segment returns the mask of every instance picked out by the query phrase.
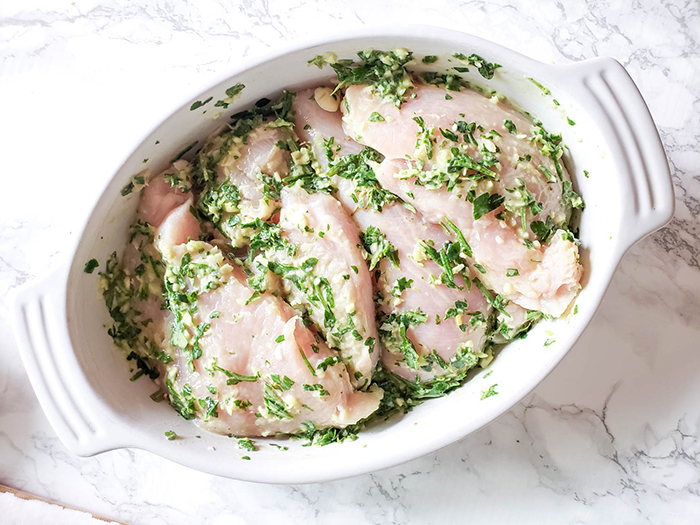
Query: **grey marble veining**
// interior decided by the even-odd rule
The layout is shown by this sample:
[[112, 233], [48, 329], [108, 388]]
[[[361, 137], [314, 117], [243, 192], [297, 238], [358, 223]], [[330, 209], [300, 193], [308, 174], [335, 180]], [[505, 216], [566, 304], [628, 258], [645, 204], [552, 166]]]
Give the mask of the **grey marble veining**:
[[[180, 524], [204, 521], [218, 525], [313, 522], [398, 524], [453, 523], [697, 523], [700, 506], [700, 3], [690, 0], [488, 1], [279, 1], [267, 0], [179, 2], [11, 0], [0, 3], [0, 138], [2, 194], [0, 209], [0, 367], [0, 482], [133, 524]], [[594, 321], [563, 363], [525, 400], [496, 422], [446, 449], [387, 471], [331, 483], [288, 487], [247, 484], [200, 474], [138, 450], [121, 450], [90, 458], [76, 458], [65, 450], [46, 421], [29, 384], [12, 337], [9, 315], [10, 295], [15, 288], [50, 271], [70, 249], [82, 222], [117, 164], [144, 132], [183, 100], [221, 76], [240, 59], [300, 36], [390, 22], [434, 24], [467, 31], [503, 44], [547, 63], [612, 55], [625, 65], [646, 99], [659, 128], [673, 173], [677, 208], [673, 222], [629, 250]]]

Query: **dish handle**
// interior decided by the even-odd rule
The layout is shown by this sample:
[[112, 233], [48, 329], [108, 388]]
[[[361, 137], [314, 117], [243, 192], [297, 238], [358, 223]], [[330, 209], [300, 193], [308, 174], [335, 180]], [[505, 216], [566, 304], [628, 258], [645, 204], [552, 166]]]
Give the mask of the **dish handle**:
[[592, 114], [598, 113], [599, 121], [609, 124], [600, 130], [606, 137], [616, 164], [623, 187], [623, 193], [631, 196], [625, 200], [625, 216], [628, 221], [624, 231], [629, 232], [628, 241], [624, 246], [624, 250], [670, 221], [674, 212], [674, 199], [673, 186], [667, 158], [652, 116], [640, 92], [625, 68], [613, 58], [606, 57], [589, 60], [565, 66], [561, 70], [563, 80], [571, 85], [587, 103], [587, 110]]
[[120, 433], [110, 410], [97, 397], [92, 389], [83, 387], [87, 381], [73, 351], [66, 322], [65, 286], [67, 281], [63, 272], [59, 271], [42, 280], [22, 288], [16, 294], [13, 307], [15, 333], [21, 356], [30, 381], [42, 408], [51, 425], [64, 445], [72, 452], [81, 456], [89, 456], [122, 446], [114, 441]]

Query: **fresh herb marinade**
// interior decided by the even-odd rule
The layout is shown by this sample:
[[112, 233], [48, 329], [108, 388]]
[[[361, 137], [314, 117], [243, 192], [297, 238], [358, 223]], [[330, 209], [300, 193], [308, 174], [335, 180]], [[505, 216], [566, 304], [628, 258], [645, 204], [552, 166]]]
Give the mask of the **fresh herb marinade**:
[[[317, 258], [293, 259], [300, 249], [283, 236], [276, 217], [283, 188], [297, 185], [308, 193], [337, 194], [339, 178], [354, 182], [350, 196], [359, 208], [381, 213], [387, 206], [402, 204], [415, 213], [415, 207], [381, 185], [375, 171], [384, 157], [369, 147], [358, 154], [338, 155], [332, 137], [325, 143], [328, 168], [322, 168], [310, 145], [301, 141], [294, 131], [294, 92], [286, 91], [274, 101], [262, 98], [253, 108], [235, 113], [222, 131], [206, 140], [193, 155], [191, 144], [164, 175], [171, 186], [193, 196], [192, 212], [202, 225], [202, 236], [192, 242], [217, 242], [222, 249], [193, 258], [189, 252], [179, 258], [163, 257], [154, 247], [154, 227], [139, 220], [131, 226], [128, 252], [121, 258], [113, 252], [100, 275], [103, 296], [113, 322], [107, 333], [135, 366], [134, 381], [144, 374], [161, 385], [163, 393], [154, 393], [154, 400], [165, 398], [184, 419], [217, 419], [221, 406], [215, 397], [195, 397], [189, 384], [178, 385], [178, 371], [172, 364], [180, 351], [191, 373], [202, 354], [201, 342], [219, 311], [198, 322], [198, 297], [226, 284], [231, 264], [244, 270], [252, 292], [246, 306], [267, 293], [284, 296], [279, 279], [304, 296], [308, 310], [301, 313], [305, 326], [314, 325], [310, 308], [324, 313], [315, 317], [317, 332], [330, 343], [355, 330], [353, 316], [338, 313], [329, 278], [316, 272]], [[441, 272], [431, 277], [431, 285], [460, 290], [479, 289], [492, 309], [492, 313], [470, 312], [467, 300], [458, 300], [433, 321], [421, 309], [382, 311], [378, 306], [391, 299], [400, 303], [403, 294], [418, 284], [404, 276], [376, 295], [379, 341], [413, 370], [440, 371], [429, 381], [409, 380], [392, 372], [379, 362], [371, 383], [384, 392], [379, 409], [370, 417], [344, 428], [318, 428], [308, 420], [293, 436], [319, 446], [357, 438], [357, 432], [375, 420], [384, 420], [428, 400], [446, 395], [464, 383], [472, 369], [489, 363], [501, 344], [523, 337], [546, 313], [530, 310], [518, 327], [511, 324], [507, 299], [482, 284], [487, 270], [473, 259], [472, 249], [462, 232], [449, 218], [440, 223], [451, 240], [439, 247], [428, 238], [417, 243], [422, 259], [434, 262]], [[522, 182], [502, 193], [489, 191], [489, 184], [496, 182], [501, 152], [496, 143], [500, 134], [465, 119], [455, 121], [453, 127], [434, 129], [417, 115], [416, 153], [398, 177], [430, 190], [446, 190], [471, 203], [475, 222], [496, 209], [517, 219], [524, 234], [529, 226], [536, 239], [523, 241], [527, 247], [548, 242], [556, 230], [564, 230], [566, 238], [577, 243], [568, 218], [556, 225], [551, 217], [539, 217], [542, 206]], [[327, 53], [308, 61], [319, 68], [329, 65], [336, 74], [338, 94], [351, 85], [368, 85], [376, 95], [400, 108], [421, 83], [444, 87], [446, 101], [453, 98], [447, 93], [475, 87], [455, 73], [443, 70], [412, 73], [409, 67], [417, 62], [409, 50], [368, 50], [358, 52], [359, 63]], [[221, 177], [222, 163], [235, 162], [252, 134], [264, 129], [276, 129], [280, 138], [275, 145], [287, 158], [286, 176], [258, 173], [259, 187], [270, 212], [253, 218], [242, 212], [243, 193], [233, 180]], [[462, 347], [447, 361], [434, 350], [421, 354], [408, 335], [410, 330], [427, 322], [457, 322], [462, 332], [479, 324], [486, 327], [486, 340], [482, 348]], [[548, 183], [562, 185], [561, 205], [566, 209], [583, 209], [584, 202], [564, 176], [562, 136], [547, 132], [537, 120], [527, 140], [541, 151], [548, 164], [537, 167]], [[261, 382], [266, 412], [281, 421], [293, 419], [283, 398], [296, 382], [285, 375], [274, 374], [264, 380], [257, 375], [242, 375], [218, 366], [215, 358], [208, 373], [225, 375], [227, 385]], [[398, 251], [379, 228], [371, 226], [361, 232], [361, 246], [368, 268], [378, 281], [383, 263], [400, 269]], [[428, 55], [420, 60], [425, 67], [447, 61], [460, 74], [474, 67], [483, 78], [490, 81], [501, 66], [476, 55], [456, 52], [448, 58]], [[168, 340], [154, 326], [163, 320], [150, 318], [143, 312], [161, 311], [170, 313]], [[338, 357], [328, 358], [315, 367], [300, 352], [313, 377], [340, 362]], [[245, 87], [236, 83], [215, 106], [226, 110]], [[303, 391], [323, 397], [331, 396], [321, 383], [303, 383]], [[135, 176], [121, 194], [128, 195], [146, 185], [143, 173]], [[516, 135], [527, 132], [505, 118], [502, 133]], [[237, 441], [240, 448], [254, 453], [257, 446], [248, 438]], [[387, 120], [376, 111], [367, 120], [378, 125]], [[100, 264], [94, 259], [85, 264], [85, 273], [92, 273]], [[495, 384], [481, 394], [482, 400], [497, 394]], [[207, 105], [211, 99], [193, 102], [191, 111]], [[251, 403], [237, 398], [235, 407], [246, 410]], [[508, 268], [507, 277], [518, 278], [518, 268]], [[530, 79], [545, 94], [549, 90]], [[167, 439], [176, 439], [175, 433], [166, 432]], [[530, 163], [529, 154], [517, 160]], [[145, 308], [149, 300], [156, 308]], [[284, 343], [283, 334], [274, 341]]]

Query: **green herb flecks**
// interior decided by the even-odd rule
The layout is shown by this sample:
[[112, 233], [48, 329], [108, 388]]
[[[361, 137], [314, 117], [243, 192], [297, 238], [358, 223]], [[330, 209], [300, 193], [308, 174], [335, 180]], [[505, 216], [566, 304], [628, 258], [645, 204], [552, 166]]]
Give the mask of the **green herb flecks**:
[[[563, 147], [561, 134], [552, 134], [547, 132], [542, 126], [540, 122], [535, 122], [534, 133], [530, 141], [541, 146], [541, 153], [545, 156], [550, 157], [554, 164], [557, 176], [561, 182], [563, 179], [563, 171], [560, 160], [563, 153]], [[553, 178], [552, 174], [547, 172], [543, 171], [550, 182]]]
[[449, 233], [454, 233], [458, 240], [461, 250], [467, 258], [473, 256], [471, 248], [460, 229], [452, 222], [449, 218], [445, 217], [445, 221], [446, 225], [443, 224], [443, 228]]
[[360, 237], [364, 247], [368, 255], [367, 259], [370, 271], [377, 267], [383, 258], [387, 258], [395, 267], [399, 267], [399, 257], [397, 249], [387, 240], [385, 235], [376, 226], [369, 226], [365, 231], [361, 233]]
[[264, 386], [263, 401], [268, 412], [279, 420], [292, 419], [292, 415], [290, 414], [286, 405], [284, 402], [275, 391], [273, 387], [269, 384], [265, 382]]
[[116, 346], [124, 352], [129, 361], [134, 361], [138, 370], [131, 380], [135, 380], [144, 375], [155, 380], [159, 375], [157, 361], [167, 362], [171, 359], [156, 342], [145, 335], [144, 329], [151, 320], [144, 319], [137, 302], [153, 297], [157, 303], [160, 299], [159, 295], [152, 296], [151, 292], [155, 284], [161, 282], [164, 272], [164, 267], [159, 255], [150, 242], [153, 236], [149, 236], [151, 228], [142, 222], [144, 234], [133, 231], [130, 241], [141, 249], [141, 263], [133, 271], [127, 270], [117, 256], [116, 252], [111, 254], [105, 263], [105, 270], [99, 273], [105, 304], [113, 321], [112, 325], [107, 331]]
[[292, 439], [303, 440], [307, 442], [301, 446], [326, 446], [335, 443], [341, 443], [345, 441], [353, 441], [357, 439], [357, 433], [363, 425], [361, 423], [350, 425], [342, 429], [332, 428], [319, 429], [310, 421], [304, 421], [302, 424], [304, 429], [292, 435]]
[[421, 79], [427, 84], [439, 86], [443, 86], [450, 91], [458, 92], [463, 88], [468, 88], [472, 86], [460, 76], [455, 74], [446, 74], [434, 72], [424, 72], [420, 74]]
[[176, 388], [175, 383], [178, 377], [178, 372], [176, 368], [171, 368], [166, 376], [166, 387], [168, 391], [169, 401], [171, 405], [184, 419], [189, 420], [193, 419], [197, 413], [195, 399], [192, 394], [192, 390], [189, 384], [185, 383], [180, 391]]
[[400, 277], [396, 283], [393, 287], [391, 291], [392, 296], [399, 298], [405, 290], [410, 289], [414, 279], [407, 279], [404, 277]]
[[92, 274], [95, 269], [99, 267], [99, 262], [95, 259], [93, 258], [86, 263], [84, 267], [84, 272], [88, 274]]
[[365, 148], [361, 153], [343, 156], [337, 159], [330, 167], [327, 173], [328, 177], [338, 176], [355, 182], [355, 188], [350, 196], [362, 209], [370, 207], [378, 211], [382, 211], [383, 207], [388, 203], [399, 201], [398, 196], [384, 189], [377, 179], [373, 166], [379, 163], [383, 158], [379, 153], [370, 148]]
[[527, 77], [527, 79], [540, 89], [543, 95], [549, 95], [551, 94], [550, 90], [537, 81], [531, 77]]
[[488, 62], [478, 55], [474, 54], [469, 55], [468, 57], [461, 53], [454, 53], [453, 57], [477, 68], [481, 76], [488, 80], [492, 79], [496, 69], [501, 68], [500, 64]]
[[270, 376], [271, 382], [271, 386], [278, 390], [286, 391], [291, 389], [291, 387], [296, 383], [286, 375], [281, 378], [278, 374], [271, 374]]
[[415, 121], [419, 128], [419, 132], [417, 133], [416, 150], [418, 152], [424, 152], [428, 160], [433, 159], [435, 141], [432, 137], [434, 132], [434, 127], [426, 127], [423, 117], [418, 116], [411, 119]]
[[368, 119], [371, 122], [383, 122], [386, 120], [385, 119], [382, 115], [375, 111], [371, 113]]
[[546, 242], [551, 234], [553, 225], [551, 223], [551, 219], [548, 217], [546, 222], [540, 221], [534, 221], [530, 223], [530, 227], [532, 231], [538, 238], [542, 242]]
[[443, 320], [447, 320], [463, 314], [467, 312], [468, 307], [468, 303], [466, 300], [462, 301], [458, 299], [455, 303], [454, 307], [448, 308], [446, 312]]
[[472, 200], [473, 210], [473, 216], [474, 220], [478, 220], [483, 216], [495, 210], [501, 206], [505, 199], [502, 195], [496, 194], [483, 193]]
[[348, 60], [339, 60], [334, 63], [330, 64], [337, 74], [338, 84], [336, 91], [351, 85], [370, 85], [374, 91], [384, 99], [400, 107], [405, 100], [407, 92], [414, 87], [410, 76], [405, 67], [413, 58], [411, 52], [398, 49], [393, 51], [370, 50], [357, 52], [361, 62], [357, 65]]
[[507, 305], [509, 301], [499, 294], [495, 298], [482, 282], [480, 279], [476, 278], [472, 280], [476, 286], [482, 293], [491, 306], [496, 310], [500, 312], [508, 318], [512, 317], [504, 309]]
[[463, 254], [462, 246], [460, 243], [446, 242], [442, 248], [438, 249], [433, 246], [432, 241], [429, 242], [422, 240], [419, 243], [420, 248], [424, 251], [428, 258], [431, 259], [441, 267], [443, 271], [436, 281], [451, 288], [462, 288], [455, 283], [455, 275], [462, 274], [468, 283], [468, 270]]
[[214, 371], [222, 372], [228, 379], [226, 380], [227, 385], [236, 385], [242, 382], [255, 382], [259, 379], [259, 375], [253, 376], [249, 376], [241, 374], [236, 373], [221, 367], [217, 364], [217, 359], [215, 356], [212, 361], [211, 372], [212, 376]]
[[203, 101], [197, 101], [192, 104], [189, 111], [193, 111], [209, 103], [213, 98], [214, 97], [210, 97]]
[[413, 344], [407, 335], [408, 328], [424, 323], [428, 320], [428, 316], [419, 310], [412, 311], [394, 312], [386, 316], [380, 326], [379, 331], [380, 338], [382, 342], [388, 350], [403, 354], [404, 360], [407, 366], [414, 370], [418, 369], [419, 361], [419, 356]]
[[515, 178], [516, 186], [513, 188], [506, 188], [506, 192], [509, 194], [507, 199], [505, 199], [505, 208], [516, 216], [520, 218], [522, 231], [527, 232], [527, 212], [529, 211], [533, 217], [537, 216], [542, 209], [542, 205], [535, 200], [534, 196], [527, 188], [523, 180], [519, 178]]
[[496, 384], [492, 385], [487, 389], [481, 391], [480, 396], [480, 400], [484, 400], [488, 398], [498, 394], [495, 389], [495, 388], [499, 385]]
[[303, 390], [306, 391], [314, 392], [318, 392], [320, 398], [321, 397], [330, 396], [330, 393], [326, 390], [324, 389], [323, 385], [319, 384], [304, 384], [303, 386]]
[[257, 448], [254, 442], [249, 438], [241, 438], [243, 439], [238, 439], [237, 443], [238, 447], [244, 450], [251, 452], [257, 451]]
[[237, 83], [229, 88], [225, 91], [226, 97], [225, 99], [217, 101], [214, 106], [217, 107], [228, 108], [233, 99], [242, 92], [245, 87], [245, 85], [241, 83]]
[[582, 197], [577, 193], [573, 189], [572, 183], [569, 181], [563, 181], [562, 188], [562, 195], [561, 202], [562, 206], [572, 207], [571, 208], [583, 210], [585, 208], [585, 204]]

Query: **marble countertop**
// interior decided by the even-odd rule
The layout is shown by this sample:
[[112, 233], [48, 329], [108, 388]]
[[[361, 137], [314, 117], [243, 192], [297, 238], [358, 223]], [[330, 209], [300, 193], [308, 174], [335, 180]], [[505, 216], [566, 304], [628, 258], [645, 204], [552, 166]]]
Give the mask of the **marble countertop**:
[[[6, 0], [0, 3], [0, 135], [2, 195], [0, 209], [0, 382], [0, 483], [132, 524], [180, 524], [202, 522], [223, 525], [282, 523], [384, 524], [469, 523], [697, 523], [700, 507], [700, 6], [694, 0], [578, 1], [434, 1], [244, 0], [158, 1], [134, 0]], [[35, 398], [11, 335], [10, 292], [50, 269], [63, 257], [117, 162], [128, 154], [137, 139], [186, 97], [206, 87], [244, 57], [309, 34], [389, 21], [432, 24], [463, 30], [499, 42], [542, 61], [563, 62], [601, 56], [614, 56], [628, 69], [649, 104], [669, 157], [676, 190], [677, 212], [671, 224], [633, 247], [625, 258], [594, 321], [561, 365], [530, 395], [499, 420], [446, 449], [395, 468], [342, 481], [306, 486], [261, 486], [203, 475], [139, 450], [120, 450], [89, 458], [72, 457], [55, 436]]]

